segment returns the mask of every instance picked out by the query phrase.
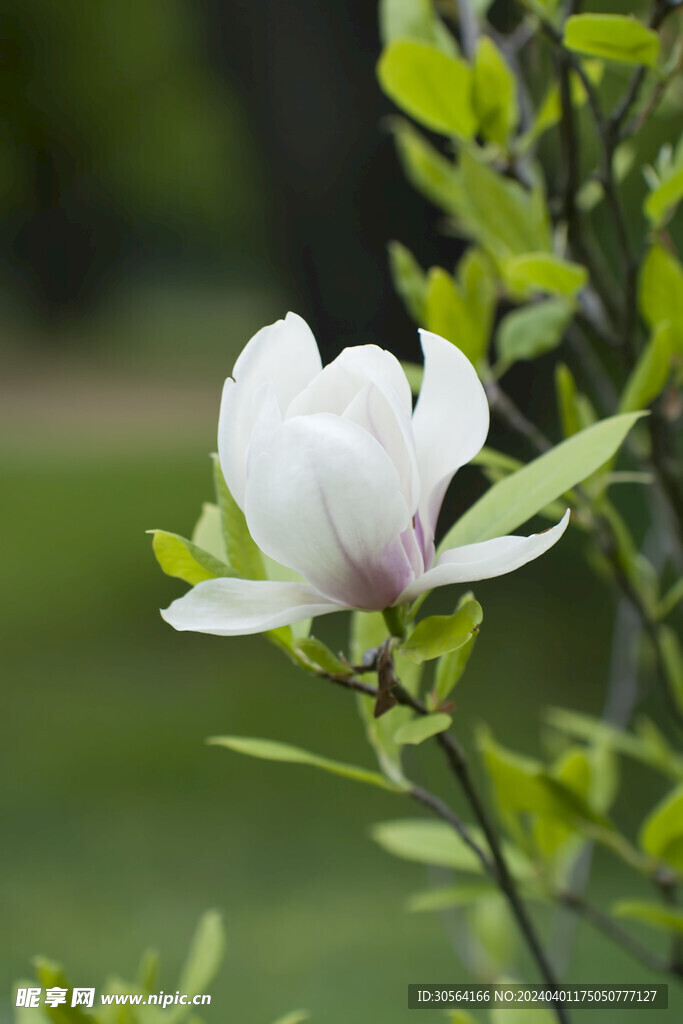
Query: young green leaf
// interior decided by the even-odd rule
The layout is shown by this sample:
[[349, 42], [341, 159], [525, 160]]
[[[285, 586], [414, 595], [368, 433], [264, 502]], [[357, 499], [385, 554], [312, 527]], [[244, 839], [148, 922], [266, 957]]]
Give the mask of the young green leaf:
[[558, 363], [555, 369], [555, 382], [557, 401], [562, 427], [562, 431], [565, 438], [572, 436], [579, 432], [580, 427], [576, 401], [578, 392], [574, 378], [566, 364]]
[[420, 391], [424, 373], [423, 366], [408, 362], [402, 362], [401, 365], [409, 383], [412, 395], [417, 396]]
[[657, 326], [640, 356], [627, 381], [619, 403], [619, 412], [626, 413], [646, 408], [656, 399], [665, 386], [669, 376], [671, 361], [674, 349], [674, 334], [670, 322], [663, 322]]
[[433, 46], [400, 38], [390, 43], [382, 53], [377, 70], [379, 81], [384, 92], [403, 110], [428, 129], [441, 134], [468, 139], [473, 138], [477, 125], [472, 105], [472, 74], [466, 62], [458, 58], [448, 56]]
[[657, 641], [661, 657], [662, 666], [667, 678], [672, 697], [679, 709], [683, 712], [683, 654], [677, 633], [670, 626], [660, 625], [657, 631]]
[[439, 733], [448, 729], [452, 723], [451, 715], [441, 713], [425, 715], [413, 719], [400, 727], [395, 734], [395, 741], [400, 745], [417, 745]]
[[485, 139], [505, 147], [517, 124], [518, 116], [516, 80], [503, 55], [489, 36], [481, 36], [478, 43], [473, 66], [473, 102], [474, 110], [479, 122], [479, 130]]
[[672, 328], [676, 349], [683, 353], [683, 267], [676, 257], [659, 244], [655, 244], [649, 250], [643, 262], [639, 285], [639, 306], [644, 318], [653, 329], [664, 321], [668, 321]]
[[406, 909], [412, 912], [428, 912], [437, 911], [454, 907], [461, 907], [470, 905], [482, 897], [492, 895], [497, 891], [493, 882], [483, 881], [473, 883], [428, 889], [414, 894], [407, 900]]
[[229, 564], [223, 536], [221, 515], [217, 504], [207, 502], [203, 504], [201, 514], [193, 530], [191, 538], [193, 544], [204, 550], [223, 563]]
[[427, 289], [427, 275], [409, 250], [398, 241], [391, 241], [388, 246], [390, 270], [395, 289], [402, 300], [409, 315], [421, 326], [426, 323], [425, 313]]
[[[375, 824], [370, 831], [371, 837], [386, 851], [399, 858], [478, 874], [483, 873], [483, 866], [480, 859], [446, 822], [423, 819], [401, 819]], [[509, 843], [503, 842], [504, 855], [515, 877], [524, 878], [532, 874], [533, 868], [524, 855]], [[467, 829], [473, 841], [486, 850], [486, 841], [479, 828], [469, 825]]]
[[306, 658], [326, 672], [336, 675], [352, 675], [352, 670], [321, 641], [314, 637], [308, 637], [298, 641], [296, 645], [297, 649], [303, 653]]
[[546, 715], [546, 719], [552, 727], [569, 736], [597, 746], [604, 745], [620, 754], [630, 757], [653, 768], [674, 779], [683, 779], [683, 758], [677, 755], [661, 732], [649, 719], [641, 718], [637, 724], [638, 735], [621, 730], [598, 719], [562, 708], [550, 708]]
[[559, 345], [566, 329], [574, 316], [574, 308], [563, 299], [550, 299], [509, 312], [503, 319], [499, 327], [496, 339], [497, 350], [501, 362], [507, 367], [519, 360], [530, 360], [550, 351]]
[[160, 530], [149, 530], [153, 537], [153, 551], [161, 568], [165, 574], [178, 578], [194, 586], [202, 581], [215, 578], [236, 575], [229, 566], [221, 562], [192, 542], [179, 535]]
[[634, 17], [614, 14], [584, 14], [571, 16], [565, 23], [564, 32], [564, 45], [570, 50], [618, 62], [632, 63], [654, 66], [657, 62], [659, 51], [659, 38], [656, 32], [646, 27]]
[[620, 900], [611, 907], [613, 916], [626, 918], [650, 925], [655, 928], [683, 935], [683, 909], [664, 906], [652, 902], [628, 900]]
[[565, 260], [550, 253], [541, 252], [525, 254], [513, 257], [503, 265], [503, 274], [511, 288], [517, 291], [537, 291], [572, 298], [587, 282], [588, 272], [582, 265]]
[[427, 660], [432, 660], [457, 649], [467, 643], [477, 631], [483, 619], [483, 612], [481, 606], [477, 601], [470, 599], [452, 615], [432, 616], [421, 620], [399, 649], [402, 655], [419, 664]]
[[[225, 935], [221, 915], [216, 911], [208, 911], [201, 917], [178, 982], [180, 990], [192, 996], [206, 991], [208, 986], [215, 977], [223, 959], [225, 948]], [[171, 1019], [175, 1019], [175, 1010], [171, 1015]], [[179, 1006], [179, 1011], [184, 1008]]]
[[507, 534], [520, 526], [543, 508], [589, 476], [613, 456], [629, 431], [642, 414], [634, 413], [605, 419], [562, 442], [554, 448], [491, 487], [446, 534], [439, 547], [439, 551]]
[[452, 214], [464, 206], [465, 199], [457, 169], [453, 161], [440, 153], [413, 125], [401, 118], [396, 118], [393, 123], [394, 136], [399, 158], [407, 179], [418, 192], [441, 209]]
[[644, 202], [644, 211], [650, 222], [659, 227], [669, 220], [683, 197], [683, 168], [681, 168], [664, 181], [656, 188], [649, 193]]
[[644, 823], [639, 838], [641, 848], [656, 859], [665, 861], [678, 871], [683, 871], [683, 783], [678, 786], [659, 804], [653, 810]]
[[239, 753], [261, 759], [287, 763], [301, 764], [319, 768], [325, 771], [394, 792], [402, 792], [405, 787], [390, 781], [381, 775], [368, 769], [331, 760], [290, 745], [263, 739], [232, 736], [223, 736], [207, 739], [209, 745], [221, 746]]
[[384, 45], [398, 39], [406, 39], [426, 43], [437, 47], [450, 56], [458, 56], [458, 47], [456, 41], [436, 14], [432, 0], [380, 0], [379, 13], [380, 37]]
[[301, 1010], [297, 1010], [291, 1012], [280, 1018], [274, 1024], [302, 1024], [310, 1019], [310, 1015], [307, 1011]]
[[242, 511], [232, 497], [223, 476], [218, 456], [214, 455], [213, 460], [214, 482], [218, 507], [220, 509], [225, 546], [230, 564], [240, 576], [250, 579], [265, 579], [266, 575], [260, 550], [251, 537]]
[[429, 271], [425, 310], [427, 328], [456, 344], [475, 365], [482, 357], [478, 327], [471, 315], [461, 290], [452, 277], [440, 267], [434, 267]]

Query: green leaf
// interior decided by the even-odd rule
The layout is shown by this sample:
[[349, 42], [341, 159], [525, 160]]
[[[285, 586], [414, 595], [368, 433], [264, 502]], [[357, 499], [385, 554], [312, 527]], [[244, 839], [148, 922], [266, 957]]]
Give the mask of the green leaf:
[[223, 536], [220, 510], [215, 503], [204, 503], [200, 517], [192, 531], [191, 542], [210, 554], [221, 562], [229, 564]]
[[623, 731], [598, 719], [562, 708], [550, 708], [546, 715], [546, 720], [556, 729], [566, 735], [597, 745], [605, 745], [610, 749], [648, 765], [674, 779], [683, 779], [683, 759], [672, 749], [663, 735], [647, 718], [641, 718], [638, 725], [638, 735]]
[[[480, 859], [446, 822], [421, 819], [400, 819], [376, 824], [370, 830], [371, 837], [386, 851], [402, 859], [479, 874], [483, 873], [483, 866]], [[504, 854], [515, 877], [528, 877], [534, 869], [521, 852], [504, 841]], [[483, 849], [487, 849], [485, 839], [476, 826], [466, 826], [474, 842]]]
[[394, 136], [400, 161], [408, 180], [419, 193], [443, 210], [453, 213], [464, 205], [464, 197], [456, 166], [452, 160], [444, 156], [413, 126], [404, 120], [396, 118], [394, 122]]
[[439, 551], [504, 535], [520, 526], [548, 504], [557, 499], [605, 464], [615, 453], [629, 431], [643, 413], [635, 413], [608, 418], [562, 442], [554, 448], [491, 487], [448, 532], [439, 547]]
[[676, 632], [668, 626], [660, 625], [657, 631], [657, 641], [663, 667], [672, 696], [679, 708], [683, 713], [683, 652]]
[[649, 250], [643, 263], [639, 285], [639, 306], [644, 318], [653, 329], [664, 321], [668, 321], [673, 329], [677, 350], [683, 353], [683, 267], [676, 257], [659, 244], [655, 244]]
[[683, 909], [675, 907], [668, 907], [652, 902], [628, 900], [621, 900], [612, 905], [612, 912], [615, 916], [638, 921], [669, 932], [683, 934]]
[[[519, 139], [517, 144], [523, 152], [530, 146], [543, 134], [561, 121], [562, 113], [562, 102], [559, 84], [555, 80], [548, 90], [538, 110], [531, 126]], [[575, 72], [570, 72], [570, 93], [573, 108], [580, 108], [587, 102], [587, 96], [586, 89], [579, 75]], [[602, 78], [604, 69], [603, 61], [593, 60], [585, 60], [583, 64], [583, 69], [588, 79], [593, 85], [598, 85]]]
[[483, 250], [470, 246], [460, 261], [457, 270], [458, 281], [469, 311], [473, 338], [467, 345], [473, 353], [473, 362], [477, 362], [487, 354], [497, 302], [497, 287], [495, 277], [495, 269], [490, 259]]
[[460, 1010], [455, 1011], [449, 1011], [447, 1014], [448, 1020], [448, 1024], [478, 1024], [478, 1020], [471, 1014], [466, 1011]]
[[397, 39], [408, 39], [430, 44], [437, 47], [447, 54], [453, 56], [458, 56], [458, 47], [453, 37], [435, 13], [432, 0], [380, 0], [379, 11], [380, 35], [383, 44], [387, 44]]
[[195, 544], [179, 535], [161, 530], [149, 530], [153, 537], [153, 550], [159, 564], [164, 573], [193, 585], [209, 579], [235, 575], [229, 566], [219, 561]]
[[[433, 690], [428, 697], [428, 706], [433, 710], [437, 710], [449, 695], [462, 676], [473, 651], [478, 633], [474, 633], [470, 640], [455, 650], [439, 658], [437, 663]], [[460, 597], [456, 610], [460, 610], [474, 596], [470, 591]]]
[[462, 150], [458, 167], [460, 192], [454, 195], [457, 205], [455, 209], [458, 224], [465, 233], [475, 239], [499, 266], [512, 255], [550, 250], [551, 244], [549, 217], [540, 175], [531, 191], [478, 160], [468, 151]]
[[307, 1011], [301, 1010], [297, 1010], [291, 1012], [280, 1018], [274, 1024], [301, 1024], [310, 1019], [310, 1015]]
[[445, 822], [431, 821], [420, 819], [403, 819], [375, 824], [370, 831], [371, 837], [382, 849], [402, 859], [481, 874], [483, 868], [480, 859]]
[[504, 57], [491, 38], [487, 36], [481, 36], [478, 43], [473, 66], [473, 102], [474, 110], [479, 122], [480, 131], [484, 138], [505, 147], [518, 121], [516, 81]]
[[662, 598], [657, 607], [656, 616], [659, 619], [665, 619], [677, 606], [683, 599], [683, 577], [680, 577], [670, 588]]
[[669, 377], [671, 361], [674, 349], [674, 338], [671, 323], [665, 322], [657, 326], [628, 378], [619, 402], [619, 412], [626, 413], [646, 408], [657, 398], [665, 386]]
[[225, 747], [236, 752], [257, 758], [286, 763], [302, 764], [319, 768], [325, 771], [394, 792], [401, 792], [405, 787], [389, 781], [381, 775], [368, 769], [331, 760], [290, 745], [274, 741], [255, 738], [231, 736], [211, 737], [207, 744]]
[[661, 803], [657, 805], [644, 822], [639, 839], [641, 848], [656, 859], [665, 861], [678, 871], [683, 871], [683, 783], [673, 789]]
[[[382, 771], [389, 779], [402, 785], [406, 784], [401, 761], [402, 747], [395, 741], [395, 734], [401, 726], [412, 719], [413, 713], [410, 708], [398, 706], [378, 718], [374, 716], [375, 699], [358, 694], [358, 709], [366, 730], [367, 737], [373, 748]], [[356, 612], [352, 614], [350, 652], [353, 663], [360, 663], [368, 649], [376, 650], [387, 638], [387, 627], [381, 612]], [[394, 657], [396, 673], [405, 689], [415, 696], [418, 692], [422, 668], [408, 661], [395, 650]], [[371, 677], [376, 683], [377, 677], [374, 673]]]
[[424, 369], [422, 365], [402, 361], [401, 365], [409, 383], [412, 395], [415, 396], [419, 395], [424, 374]]
[[564, 29], [564, 44], [567, 48], [586, 54], [614, 61], [655, 66], [659, 55], [659, 38], [656, 32], [646, 27], [634, 17], [614, 14], [585, 14], [572, 16], [566, 21]]
[[411, 912], [429, 912], [470, 905], [481, 898], [495, 894], [497, 890], [492, 882], [483, 881], [477, 883], [473, 882], [466, 884], [428, 889], [414, 894], [407, 900], [406, 909]]
[[539, 762], [506, 749], [496, 742], [488, 730], [482, 727], [478, 732], [478, 743], [495, 790], [496, 799], [501, 815], [508, 823], [515, 836], [519, 832], [517, 824], [510, 819], [511, 814], [533, 814], [560, 823], [570, 830], [581, 830], [590, 825], [599, 825], [609, 829], [609, 823], [604, 816], [591, 808], [581, 794], [556, 774], [549, 773]]
[[644, 203], [644, 211], [650, 222], [657, 226], [663, 225], [672, 215], [683, 197], [683, 167], [649, 193]]
[[503, 319], [499, 327], [496, 340], [497, 349], [500, 360], [507, 367], [519, 360], [530, 360], [550, 351], [559, 345], [566, 329], [574, 315], [574, 308], [563, 299], [550, 299], [509, 312]]
[[243, 512], [236, 504], [224, 480], [218, 456], [214, 455], [213, 460], [214, 482], [218, 506], [220, 510], [225, 547], [228, 555], [229, 563], [240, 576], [249, 579], [265, 579], [266, 575], [260, 550], [251, 537]]
[[377, 70], [380, 84], [384, 92], [402, 109], [430, 130], [441, 134], [469, 139], [473, 137], [477, 124], [472, 105], [472, 74], [466, 62], [458, 58], [448, 56], [433, 46], [400, 38], [390, 43], [381, 54]]
[[419, 325], [423, 325], [426, 321], [425, 313], [427, 289], [427, 275], [409, 250], [399, 242], [393, 240], [388, 246], [390, 270], [395, 289], [401, 298], [408, 313]]
[[588, 272], [582, 265], [565, 260], [550, 253], [541, 252], [517, 255], [504, 263], [503, 272], [506, 280], [514, 290], [523, 291], [528, 289], [571, 298], [584, 287], [588, 279]]
[[417, 745], [439, 733], [448, 729], [452, 723], [452, 719], [450, 715], [442, 713], [437, 713], [418, 717], [401, 726], [395, 733], [395, 741], [401, 745]]
[[578, 390], [572, 373], [565, 364], [558, 363], [555, 368], [555, 382], [557, 401], [564, 438], [577, 434], [580, 428], [577, 405]]
[[352, 675], [352, 670], [321, 641], [314, 637], [308, 637], [297, 642], [296, 648], [304, 654], [306, 658], [326, 672], [336, 675]]
[[[43, 989], [54, 988], [71, 989], [71, 983], [60, 965], [46, 958], [38, 956], [33, 959], [37, 979]], [[85, 1013], [80, 1006], [70, 1007], [68, 1003], [53, 1007], [40, 1007], [46, 1017], [55, 1024], [92, 1024], [93, 1018], [89, 1013]]]
[[144, 991], [149, 992], [159, 988], [160, 955], [157, 949], [146, 949], [142, 956], [138, 970], [138, 984]]
[[451, 615], [432, 616], [421, 620], [413, 631], [399, 649], [403, 655], [418, 664], [444, 655], [466, 644], [477, 631], [483, 618], [483, 612], [480, 604], [474, 600], [469, 600]]
[[[192, 940], [188, 954], [179, 979], [179, 990], [193, 996], [205, 992], [217, 973], [223, 959], [225, 948], [225, 936], [220, 912], [213, 910], [205, 913], [200, 920]], [[175, 1009], [170, 1016], [174, 1019], [178, 1016]], [[178, 1011], [185, 1008], [179, 1006]]]
[[481, 358], [482, 353], [473, 351], [471, 345], [471, 341], [477, 342], [477, 327], [471, 317], [463, 294], [451, 276], [439, 266], [429, 270], [425, 309], [425, 320], [427, 328], [431, 331], [458, 345], [474, 364]]

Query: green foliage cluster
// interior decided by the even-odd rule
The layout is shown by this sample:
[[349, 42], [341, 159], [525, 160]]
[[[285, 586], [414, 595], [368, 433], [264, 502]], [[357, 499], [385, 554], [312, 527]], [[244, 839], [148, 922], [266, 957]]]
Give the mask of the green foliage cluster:
[[[16, 1007], [14, 1019], [15, 1024], [119, 1024], [159, 1024], [163, 1020], [175, 1024], [202, 1024], [202, 1019], [190, 1004], [179, 1004], [164, 1008], [156, 1004], [143, 1005], [121, 1004], [98, 1005], [101, 996], [140, 996], [144, 999], [158, 995], [161, 988], [160, 973], [160, 958], [157, 950], [149, 949], [142, 955], [136, 980], [132, 982], [113, 976], [106, 980], [102, 988], [96, 991], [96, 1001], [92, 1012], [66, 1004], [56, 1006], [42, 1005], [36, 1008]], [[215, 911], [209, 911], [202, 916], [195, 932], [184, 964], [173, 990], [189, 997], [206, 994], [221, 965], [225, 949], [225, 933], [221, 916]], [[35, 957], [34, 962], [35, 980], [21, 979], [16, 987], [30, 988], [36, 984], [45, 990], [55, 987], [68, 990], [69, 996], [73, 985], [60, 965], [43, 957]], [[294, 1011], [278, 1019], [274, 1024], [301, 1024], [309, 1018], [305, 1011]]]

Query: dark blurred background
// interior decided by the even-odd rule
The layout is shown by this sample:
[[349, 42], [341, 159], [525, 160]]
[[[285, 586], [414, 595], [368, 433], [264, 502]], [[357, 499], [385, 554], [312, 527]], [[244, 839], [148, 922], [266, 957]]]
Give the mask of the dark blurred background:
[[[404, 896], [426, 884], [423, 869], [391, 860], [367, 841], [371, 822], [412, 812], [395, 799], [294, 767], [288, 772], [203, 746], [206, 735], [229, 732], [271, 736], [346, 760], [370, 763], [351, 700], [295, 673], [263, 641], [174, 634], [157, 614], [182, 588], [159, 574], [144, 529], [162, 527], [188, 534], [210, 489], [209, 464], [222, 381], [250, 334], [291, 308], [308, 318], [328, 359], [344, 345], [373, 341], [416, 359], [416, 334], [392, 291], [386, 267], [386, 241], [397, 236], [425, 263], [453, 264], [460, 244], [435, 232], [436, 214], [405, 184], [381, 119], [390, 111], [374, 80], [379, 44], [375, 3], [254, 0], [1, 0], [0, 5], [0, 350], [5, 368], [0, 413], [5, 587], [2, 652], [6, 698], [1, 747], [6, 760], [0, 949], [2, 993], [39, 952], [64, 961], [77, 984], [97, 984], [110, 973], [133, 976], [139, 952], [156, 942], [167, 958], [162, 984], [170, 987], [195, 921], [208, 905], [225, 909], [229, 955], [214, 991], [213, 1021], [267, 1022], [297, 1004], [330, 1024], [406, 1021], [405, 982], [463, 977], [440, 919], [403, 913]], [[486, 632], [458, 698], [457, 725], [466, 745], [482, 717], [512, 746], [538, 752], [540, 711], [549, 703], [599, 712], [609, 656], [612, 600], [583, 567], [572, 539], [514, 577], [476, 587], [486, 611]], [[638, 775], [640, 790], [626, 769], [625, 820], [633, 829], [660, 779]], [[548, 418], [544, 365], [513, 383]], [[595, 981], [596, 946], [583, 931], [572, 977]], [[601, 949], [600, 980], [632, 978], [632, 967], [618, 953]], [[621, 875], [597, 858], [603, 898], [619, 891]], [[457, 505], [484, 486], [475, 469], [463, 472]], [[344, 645], [344, 617], [320, 625], [330, 643]], [[430, 759], [419, 771], [447, 785]], [[12, 1019], [5, 996], [0, 1020]]]

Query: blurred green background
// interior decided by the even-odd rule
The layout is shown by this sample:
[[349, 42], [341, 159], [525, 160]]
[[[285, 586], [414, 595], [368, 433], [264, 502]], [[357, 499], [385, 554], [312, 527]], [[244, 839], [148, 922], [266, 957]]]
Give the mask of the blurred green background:
[[[346, 343], [375, 339], [407, 356], [416, 354], [413, 330], [393, 297], [385, 268], [384, 243], [399, 230], [425, 260], [454, 259], [458, 247], [434, 234], [432, 212], [403, 184], [378, 120], [387, 109], [372, 78], [379, 45], [374, 4], [185, 3], [180, 0], [3, 0], [0, 162], [0, 349], [3, 359], [0, 454], [4, 493], [3, 709], [1, 746], [4, 757], [0, 1020], [10, 1022], [9, 987], [39, 951], [65, 963], [76, 984], [97, 985], [111, 972], [132, 976], [143, 948], [157, 944], [165, 958], [161, 987], [172, 985], [197, 918], [210, 905], [225, 911], [229, 951], [206, 1017], [212, 1021], [267, 1022], [296, 1005], [329, 1024], [413, 1020], [405, 1008], [407, 982], [466, 980], [456, 957], [458, 918], [405, 914], [404, 898], [427, 882], [424, 869], [388, 858], [366, 838], [373, 821], [416, 813], [399, 799], [298, 768], [277, 768], [204, 746], [206, 736], [223, 732], [274, 737], [347, 761], [370, 762], [350, 695], [299, 675], [264, 641], [175, 634], [157, 614], [183, 588], [159, 573], [144, 529], [161, 526], [187, 535], [210, 492], [210, 461], [222, 381], [249, 335], [291, 307], [310, 318], [328, 358]], [[599, 713], [608, 665], [613, 598], [587, 571], [571, 537], [542, 561], [475, 590], [485, 606], [486, 630], [457, 697], [456, 728], [467, 746], [482, 719], [510, 746], [538, 752], [540, 713], [549, 703]], [[581, 927], [571, 980], [647, 980], [647, 974]], [[663, 784], [659, 778], [625, 767], [619, 813], [633, 830]], [[593, 884], [604, 901], [626, 886], [620, 867], [598, 856]], [[543, 367], [517, 383], [544, 413]], [[342, 647], [346, 620], [337, 615], [321, 623], [320, 635]], [[422, 756], [416, 775], [450, 790], [438, 763]], [[463, 503], [483, 485], [477, 471], [465, 470], [458, 492]]]

